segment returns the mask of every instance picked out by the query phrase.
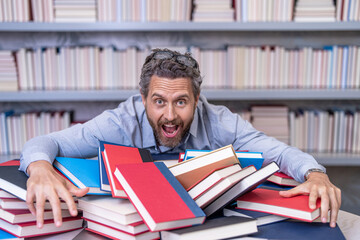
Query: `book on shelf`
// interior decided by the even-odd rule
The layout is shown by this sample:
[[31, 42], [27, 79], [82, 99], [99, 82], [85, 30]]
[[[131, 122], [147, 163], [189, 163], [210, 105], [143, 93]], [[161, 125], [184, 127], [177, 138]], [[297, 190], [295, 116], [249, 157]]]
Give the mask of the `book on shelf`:
[[192, 186], [215, 169], [226, 166], [239, 163], [232, 145], [226, 146], [207, 153], [203, 155], [189, 159], [189, 160], [181, 162], [168, 168], [172, 173], [182, 185], [186, 189]]
[[23, 237], [27, 238], [30, 237], [46, 235], [58, 233], [65, 232], [82, 228], [83, 220], [81, 217], [70, 217], [62, 219], [62, 224], [60, 227], [56, 227], [53, 220], [45, 220], [42, 229], [37, 228], [36, 222], [28, 222], [24, 223], [12, 224], [0, 219], [0, 228], [18, 237]]
[[86, 212], [112, 220], [119, 224], [126, 225], [141, 221], [142, 219], [135, 208], [132, 204], [128, 199], [114, 198], [110, 196], [102, 196], [91, 195], [83, 197], [78, 199], [79, 204], [79, 208], [85, 212]]
[[[253, 165], [256, 169], [260, 169], [263, 163], [264, 159], [261, 152], [238, 151], [237, 151], [235, 151], [237, 157], [240, 163], [241, 167], [245, 168], [245, 167]], [[203, 155], [206, 153], [211, 152], [211, 150], [204, 150], [186, 149], [184, 154], [183, 161], [196, 157]]]
[[313, 221], [320, 216], [320, 200], [317, 201], [315, 209], [309, 209], [309, 196], [303, 195], [299, 195], [288, 198], [279, 196], [279, 191], [259, 188], [236, 199], [238, 208], [247, 210], [258, 211], [278, 215], [310, 222]]
[[[33, 215], [31, 213], [28, 209], [4, 209], [0, 208], [0, 219], [2, 219], [10, 223], [14, 224], [19, 223], [36, 221], [36, 217]], [[43, 218], [44, 220], [53, 219], [53, 214], [51, 210], [44, 210]], [[60, 215], [64, 218], [68, 217], [72, 217], [71, 216], [68, 210], [62, 210]]]
[[282, 186], [296, 186], [300, 184], [300, 183], [296, 181], [296, 180], [284, 173], [280, 172], [277, 172], [275, 173], [266, 180], [269, 181], [273, 183], [275, 183]]
[[266, 213], [255, 211], [246, 210], [235, 208], [224, 208], [223, 211], [223, 215], [226, 216], [238, 216], [251, 218], [256, 219], [257, 226], [260, 226], [276, 222], [281, 221], [287, 220], [288, 218], [282, 216]]
[[250, 191], [251, 191], [266, 180], [271, 175], [279, 170], [278, 166], [275, 162], [271, 162], [271, 163], [265, 166], [246, 177], [237, 183], [216, 199], [203, 209], [206, 215], [209, 216], [221, 210], [241, 196]]
[[205, 214], [188, 194], [187, 192], [163, 162], [149, 163], [127, 164], [116, 165], [115, 176], [123, 187], [128, 197], [135, 207], [151, 231], [159, 231], [169, 229], [179, 228], [203, 223], [205, 219]]
[[[0, 198], [0, 207], [4, 209], [28, 209], [28, 207], [25, 201], [19, 198]], [[63, 209], [68, 209], [68, 207], [65, 201], [61, 200], [60, 201], [60, 208]], [[46, 201], [44, 207], [45, 210], [50, 209], [52, 209], [51, 205], [49, 201]], [[77, 201], [75, 197], [74, 196], [75, 203], [77, 206]]]
[[107, 226], [111, 227], [116, 228], [124, 232], [134, 235], [148, 231], [149, 231], [149, 229], [143, 221], [140, 221], [128, 224], [122, 224], [118, 223], [115, 219], [112, 219], [105, 215], [104, 214], [98, 215], [85, 211], [83, 211], [83, 218], [87, 220], [91, 220], [95, 222], [99, 222]]
[[218, 182], [223, 179], [241, 170], [242, 169], [239, 164], [233, 164], [235, 165], [226, 166], [215, 170], [211, 172], [198, 182], [187, 190], [190, 196], [194, 199]]
[[75, 185], [79, 188], [84, 188], [89, 187], [89, 192], [86, 194], [95, 194], [110, 195], [111, 193], [100, 189], [99, 163], [97, 159], [86, 159], [78, 158], [60, 157], [56, 157], [53, 164], [55, 168], [56, 168], [67, 178]]
[[295, 240], [310, 239], [315, 239], [338, 240], [346, 240], [341, 230], [338, 225], [334, 228], [332, 228], [326, 223], [317, 223], [301, 222], [283, 221], [274, 223], [260, 226], [258, 226], [258, 232], [251, 235], [251, 237], [265, 239], [291, 239]]
[[255, 233], [258, 231], [255, 219], [248, 218], [244, 217], [234, 216], [227, 217], [220, 217], [208, 220], [206, 220], [204, 224], [185, 228], [177, 229], [169, 231], [161, 231], [161, 239], [165, 240], [180, 239], [218, 239], [224, 239], [243, 236]]
[[109, 226], [102, 223], [90, 220], [87, 219], [87, 226], [86, 230], [90, 231], [103, 236], [107, 237], [111, 239], [122, 239], [126, 240], [126, 239], [130, 240], [153, 239], [158, 239], [160, 238], [160, 234], [159, 232], [155, 232], [147, 231], [140, 233], [133, 235], [135, 234], [130, 234], [119, 229], [118, 228]]
[[240, 181], [244, 178], [255, 172], [256, 170], [254, 166], [249, 166], [227, 177], [226, 177], [206, 190], [203, 194], [199, 195], [195, 200], [196, 203], [202, 208], [206, 207], [208, 205], [212, 202], [219, 197], [230, 188]]
[[[123, 188], [119, 182], [115, 180], [114, 173], [116, 169], [116, 165], [122, 164], [135, 163], [148, 162], [152, 162], [153, 160], [149, 151], [148, 150], [134, 147], [131, 147], [100, 141], [100, 150], [102, 153], [102, 159], [105, 166], [106, 174], [110, 185], [111, 191], [113, 197], [120, 197], [125, 198], [127, 197], [123, 189]], [[104, 177], [106, 175], [103, 173], [100, 174]], [[100, 171], [104, 170], [100, 166]]]

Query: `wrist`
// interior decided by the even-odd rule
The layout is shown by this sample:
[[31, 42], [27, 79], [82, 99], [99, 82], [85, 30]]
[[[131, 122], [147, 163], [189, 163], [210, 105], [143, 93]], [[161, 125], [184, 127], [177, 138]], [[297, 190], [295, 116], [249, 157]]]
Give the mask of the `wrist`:
[[35, 161], [29, 164], [26, 170], [26, 171], [29, 177], [32, 173], [34, 173], [39, 169], [41, 171], [43, 171], [48, 167], [52, 165], [47, 161], [45, 160], [37, 160], [39, 161]]
[[304, 176], [305, 181], [309, 179], [310, 175], [315, 175], [312, 173], [322, 174], [326, 174], [325, 171], [319, 168], [312, 168], [308, 170], [307, 170]]

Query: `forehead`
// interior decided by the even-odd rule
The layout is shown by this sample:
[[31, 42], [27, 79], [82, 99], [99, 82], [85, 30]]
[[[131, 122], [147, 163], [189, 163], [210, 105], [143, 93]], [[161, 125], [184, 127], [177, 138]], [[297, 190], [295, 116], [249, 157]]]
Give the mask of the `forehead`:
[[189, 95], [189, 97], [193, 97], [193, 91], [192, 89], [191, 80], [187, 78], [178, 78], [172, 79], [160, 77], [159, 77], [155, 75], [151, 78], [149, 89], [149, 95], [151, 98], [154, 94], [164, 96], [172, 96], [185, 95]]

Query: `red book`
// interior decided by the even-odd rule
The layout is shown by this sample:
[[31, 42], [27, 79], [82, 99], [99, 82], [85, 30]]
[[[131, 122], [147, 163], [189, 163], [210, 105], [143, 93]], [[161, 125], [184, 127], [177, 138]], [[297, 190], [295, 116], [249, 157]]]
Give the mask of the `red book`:
[[279, 191], [274, 190], [264, 189], [258, 188], [242, 196], [237, 199], [237, 207], [241, 209], [250, 210], [268, 213], [287, 217], [301, 220], [311, 222], [320, 216], [320, 200], [318, 200], [316, 206], [315, 210], [309, 208], [309, 196], [304, 195], [300, 195], [289, 198], [282, 197], [279, 195]]
[[200, 224], [205, 220], [205, 214], [189, 195], [179, 182], [169, 170], [163, 162], [156, 162], [154, 163], [128, 164], [117, 165], [115, 175], [123, 187], [128, 197], [139, 213], [148, 227], [152, 231], [159, 231], [167, 229], [172, 229]]
[[31, 222], [15, 224], [11, 224], [5, 221], [0, 219], [0, 229], [10, 233], [20, 238], [38, 236], [51, 234], [65, 232], [82, 228], [83, 219], [79, 217], [71, 217], [62, 219], [62, 224], [60, 227], [56, 227], [53, 220], [45, 220], [42, 229], [37, 228], [36, 222]]
[[[27, 209], [4, 209], [0, 208], [0, 218], [12, 224], [36, 221], [36, 216], [32, 215], [30, 211]], [[53, 215], [52, 210], [44, 210], [44, 220], [53, 219]], [[67, 217], [71, 217], [71, 216], [68, 210], [63, 210], [62, 209], [61, 214], [63, 218]]]
[[280, 172], [277, 172], [275, 173], [267, 179], [269, 181], [277, 184], [283, 186], [296, 186], [300, 184], [300, 183], [296, 181], [296, 180], [284, 173]]
[[105, 166], [106, 174], [108, 181], [110, 185], [111, 191], [113, 197], [118, 197], [125, 198], [127, 197], [122, 187], [118, 181], [115, 181], [114, 173], [117, 165], [122, 164], [134, 163], [151, 162], [153, 161], [150, 152], [147, 150], [133, 147], [129, 147], [110, 143], [102, 142], [100, 140], [100, 149], [102, 153], [103, 157], [103, 162]]

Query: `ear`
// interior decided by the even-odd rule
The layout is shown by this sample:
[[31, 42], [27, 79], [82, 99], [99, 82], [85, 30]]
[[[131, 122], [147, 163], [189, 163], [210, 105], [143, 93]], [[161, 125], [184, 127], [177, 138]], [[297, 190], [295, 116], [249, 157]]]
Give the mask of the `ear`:
[[200, 94], [198, 94], [195, 99], [195, 106], [197, 106]]
[[146, 104], [146, 98], [142, 93], [141, 95], [142, 100], [144, 107]]

